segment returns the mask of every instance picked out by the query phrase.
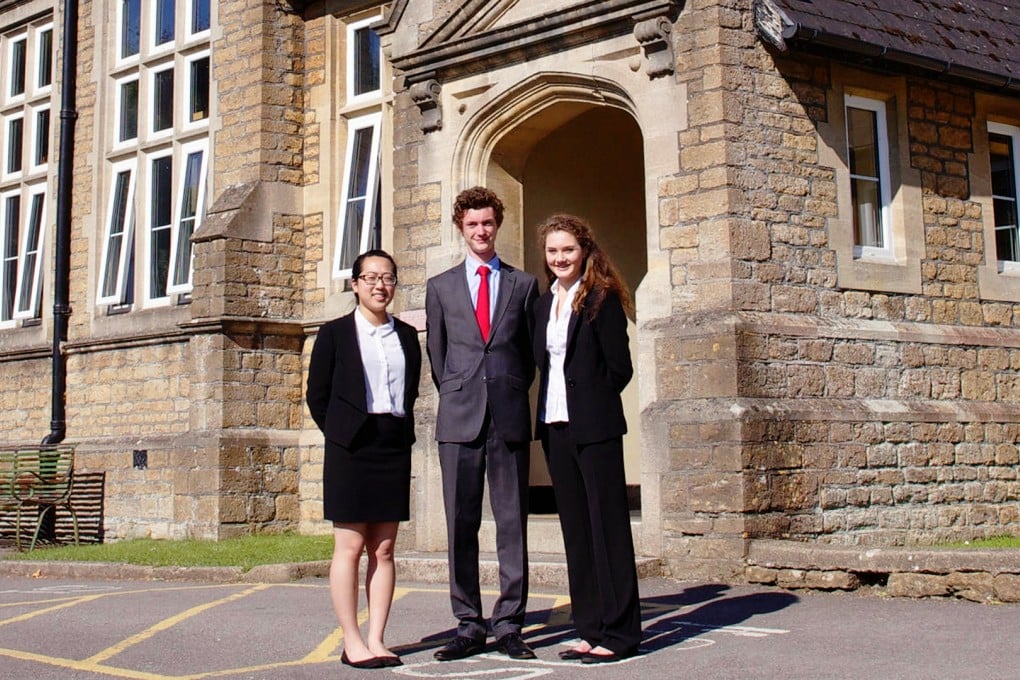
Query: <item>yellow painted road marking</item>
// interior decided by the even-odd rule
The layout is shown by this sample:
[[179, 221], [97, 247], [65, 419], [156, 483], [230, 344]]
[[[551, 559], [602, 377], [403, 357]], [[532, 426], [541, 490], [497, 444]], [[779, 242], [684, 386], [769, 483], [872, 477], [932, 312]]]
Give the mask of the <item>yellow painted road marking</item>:
[[[334, 660], [338, 658], [335, 653], [343, 637], [343, 631], [338, 627], [328, 636], [311, 652], [301, 661], [309, 663], [315, 663], [330, 660]], [[395, 588], [393, 598], [393, 602], [397, 601], [407, 594], [412, 591], [405, 588]], [[359, 625], [363, 624], [368, 618], [368, 609], [366, 608], [359, 611], [358, 616], [358, 621]]]
[[29, 620], [37, 616], [56, 611], [91, 601], [99, 599], [105, 594], [97, 594], [78, 598], [76, 598], [70, 601], [66, 601], [56, 605], [20, 615], [16, 616], [0, 621], [0, 626]]
[[85, 660], [84, 663], [98, 663], [114, 656], [124, 651], [128, 648], [146, 640], [161, 632], [169, 629], [181, 622], [220, 605], [241, 599], [256, 592], [269, 588], [270, 584], [258, 584], [243, 591], [194, 607], [162, 621], [134, 635], [119, 643], [99, 652]]

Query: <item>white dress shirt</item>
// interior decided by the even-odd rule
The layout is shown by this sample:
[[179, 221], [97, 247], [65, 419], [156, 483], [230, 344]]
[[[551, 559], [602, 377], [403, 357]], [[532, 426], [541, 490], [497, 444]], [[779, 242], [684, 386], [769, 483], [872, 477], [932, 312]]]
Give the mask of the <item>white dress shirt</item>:
[[477, 271], [478, 267], [484, 265], [490, 267], [489, 280], [489, 314], [491, 323], [496, 306], [501, 264], [497, 255], [487, 262], [483, 262], [469, 255], [465, 259], [465, 270], [473, 308], [477, 309], [477, 299], [481, 278]]
[[569, 324], [572, 313], [572, 305], [580, 284], [580, 278], [568, 288], [558, 315], [557, 310], [559, 305], [560, 287], [557, 283], [552, 286], [553, 295], [549, 318], [546, 329], [546, 348], [549, 354], [548, 376], [544, 409], [542, 420], [546, 423], [569, 422], [564, 371], [565, 356], [567, 345]]
[[359, 346], [366, 384], [366, 400], [368, 412], [374, 414], [390, 414], [400, 417], [404, 417], [405, 359], [392, 317], [387, 316], [389, 322], [376, 327], [367, 319], [359, 308], [354, 315], [357, 330]]

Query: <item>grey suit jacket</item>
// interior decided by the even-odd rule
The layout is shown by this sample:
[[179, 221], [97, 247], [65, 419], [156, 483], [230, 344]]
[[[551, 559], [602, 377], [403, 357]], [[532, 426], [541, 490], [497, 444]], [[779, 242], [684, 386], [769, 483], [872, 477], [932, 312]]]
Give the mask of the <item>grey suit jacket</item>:
[[529, 390], [536, 371], [532, 351], [532, 306], [538, 295], [537, 281], [534, 276], [516, 269], [501, 261], [499, 288], [488, 341], [483, 343], [475, 317], [463, 263], [428, 280], [426, 291], [427, 333], [427, 352], [431, 362], [433, 381], [440, 394], [435, 438], [440, 442], [471, 442], [480, 435], [487, 406], [496, 430], [508, 442], [526, 442], [532, 439]]

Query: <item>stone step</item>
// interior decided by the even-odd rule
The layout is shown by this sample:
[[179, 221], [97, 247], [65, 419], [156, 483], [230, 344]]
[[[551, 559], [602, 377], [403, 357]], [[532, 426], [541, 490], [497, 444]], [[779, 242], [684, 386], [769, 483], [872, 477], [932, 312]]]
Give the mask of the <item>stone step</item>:
[[[449, 580], [449, 567], [446, 553], [420, 552], [400, 552], [396, 555], [398, 576], [398, 581], [447, 584]], [[529, 551], [529, 581], [531, 587], [552, 587], [566, 589], [568, 582], [565, 558], [562, 553], [552, 554]], [[480, 555], [480, 581], [484, 587], [498, 587], [498, 562], [496, 554], [485, 552]], [[661, 560], [655, 557], [637, 556], [636, 562], [639, 579], [655, 578], [663, 576]]]

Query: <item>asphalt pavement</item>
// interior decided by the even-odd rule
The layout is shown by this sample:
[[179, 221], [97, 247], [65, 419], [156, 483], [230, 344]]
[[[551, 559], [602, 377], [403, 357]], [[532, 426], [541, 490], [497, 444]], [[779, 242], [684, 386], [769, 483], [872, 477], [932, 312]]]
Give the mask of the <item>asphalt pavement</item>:
[[[535, 587], [531, 593], [525, 638], [539, 654], [535, 661], [513, 661], [495, 651], [492, 642], [483, 654], [465, 660], [441, 663], [432, 654], [455, 631], [444, 585], [399, 582], [386, 641], [405, 661], [402, 667], [359, 671], [341, 665], [342, 639], [330, 606], [327, 581], [319, 576], [275, 583], [58, 578], [7, 575], [0, 577], [0, 679], [53, 680], [115, 678], [154, 680], [224, 678], [253, 680], [388, 677], [506, 680], [594, 678], [726, 680], [731, 679], [949, 679], [1002, 680], [1019, 678], [1016, 641], [1020, 638], [1020, 605], [993, 605], [946, 599], [930, 600], [891, 599], [873, 595], [823, 593], [709, 583], [690, 583], [654, 578], [641, 580], [644, 639], [639, 656], [617, 663], [592, 666], [558, 660], [557, 653], [573, 640], [567, 591], [557, 587]], [[495, 591], [485, 590], [487, 606], [495, 599]]]

